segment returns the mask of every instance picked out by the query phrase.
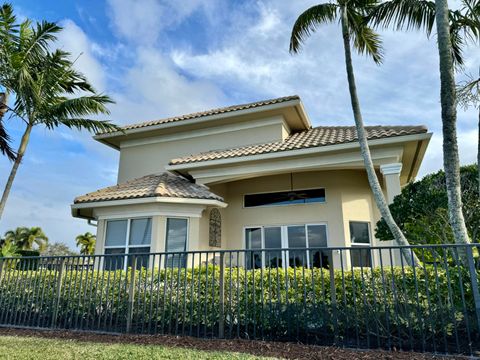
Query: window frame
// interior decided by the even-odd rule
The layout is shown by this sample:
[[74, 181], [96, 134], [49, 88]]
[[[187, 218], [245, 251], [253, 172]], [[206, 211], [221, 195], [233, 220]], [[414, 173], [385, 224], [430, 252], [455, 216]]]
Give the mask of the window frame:
[[[349, 220], [349, 228], [350, 242], [350, 246], [356, 248], [368, 248], [368, 249], [372, 246], [372, 242], [371, 223], [370, 221], [356, 220]], [[367, 243], [358, 243], [352, 242], [352, 237], [351, 226], [350, 228], [351, 223], [354, 223], [367, 224], [368, 236], [369, 242]], [[370, 261], [370, 265], [364, 264], [360, 266], [354, 266], [353, 264], [352, 257], [352, 253], [350, 250], [350, 265], [353, 267], [362, 267], [360, 268], [370, 267], [374, 265], [374, 260], [370, 249], [369, 252]], [[361, 251], [358, 252], [361, 253]]]
[[[151, 253], [152, 240], [153, 234], [153, 216], [140, 216], [136, 217], [121, 218], [123, 217], [105, 219], [103, 249], [103, 254], [106, 254], [106, 249], [123, 249], [126, 251], [122, 254], [118, 254], [118, 257], [122, 255], [125, 257], [123, 267], [124, 270], [126, 270], [128, 266], [128, 256], [130, 253], [130, 248], [149, 248], [148, 253]], [[150, 235], [150, 243], [148, 246], [144, 245], [129, 245], [131, 225], [132, 220], [141, 220], [144, 219], [150, 219], [151, 234]], [[111, 246], [106, 245], [108, 226], [109, 221], [127, 221], [126, 233], [125, 236], [125, 241], [123, 245], [119, 245]]]
[[188, 251], [189, 247], [189, 240], [190, 222], [190, 218], [189, 217], [175, 216], [166, 216], [165, 218], [164, 235], [165, 233], [164, 242], [164, 252], [167, 253], [167, 247], [168, 227], [168, 219], [181, 219], [186, 220], [187, 226], [185, 246], [185, 251]]
[[[247, 237], [246, 233], [247, 229], [261, 229], [261, 245], [262, 247], [258, 250], [261, 251], [262, 261], [262, 268], [265, 268], [265, 250], [270, 250], [265, 248], [265, 228], [269, 228], [280, 227], [281, 239], [281, 249], [289, 249], [288, 245], [288, 228], [296, 226], [304, 226], [305, 230], [306, 253], [307, 263], [307, 268], [310, 268], [310, 250], [308, 235], [308, 226], [324, 226], [326, 235], [326, 247], [329, 247], [329, 241], [328, 222], [315, 222], [313, 223], [287, 224], [257, 225], [253, 225], [243, 226], [243, 239], [244, 249], [249, 250], [255, 250], [257, 249], [247, 249]], [[288, 262], [290, 253], [289, 250], [283, 250], [282, 253], [282, 268], [287, 269], [289, 266], [289, 262]]]
[[[165, 216], [164, 233], [164, 247], [165, 259], [164, 257], [162, 268], [167, 268], [168, 264], [169, 254], [176, 254], [180, 252], [176, 251], [178, 252], [168, 252], [167, 250], [168, 228], [168, 220], [171, 219], [181, 219], [186, 220], [186, 233], [185, 248], [185, 252], [187, 252], [189, 248], [190, 234], [189, 235], [190, 229], [190, 219], [189, 217], [181, 216]], [[188, 254], [186, 254], [184, 260], [186, 265]]]
[[[290, 190], [266, 191], [259, 192], [245, 193], [242, 196], [242, 208], [247, 209], [251, 209], [268, 207], [287, 206], [309, 205], [320, 204], [327, 204], [327, 191], [326, 187], [308, 187], [310, 188], [305, 188]], [[251, 195], [271, 194], [276, 193], [280, 193], [294, 191], [294, 192], [299, 191], [303, 191], [306, 190], [324, 190], [324, 202], [307, 202], [303, 203], [283, 204], [270, 204], [254, 206], [245, 206], [245, 197]]]

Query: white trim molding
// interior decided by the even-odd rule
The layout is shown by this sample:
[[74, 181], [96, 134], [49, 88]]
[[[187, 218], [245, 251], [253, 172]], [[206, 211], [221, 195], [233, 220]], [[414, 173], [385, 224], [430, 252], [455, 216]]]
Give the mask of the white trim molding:
[[229, 205], [226, 203], [218, 200], [202, 199], [191, 199], [185, 198], [163, 197], [146, 197], [148, 198], [129, 199], [117, 200], [103, 201], [73, 204], [71, 206], [72, 209], [82, 209], [104, 207], [114, 206], [133, 205], [137, 204], [160, 203], [190, 204], [197, 205], [204, 205], [215, 206], [223, 208], [227, 207]]
[[381, 174], [385, 176], [388, 175], [400, 175], [402, 168], [402, 163], [391, 163], [393, 164], [388, 164], [380, 165], [380, 170]]

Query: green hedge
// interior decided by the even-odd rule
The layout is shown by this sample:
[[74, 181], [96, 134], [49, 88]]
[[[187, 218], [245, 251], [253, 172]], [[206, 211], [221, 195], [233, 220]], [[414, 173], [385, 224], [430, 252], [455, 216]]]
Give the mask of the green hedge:
[[[478, 346], [479, 334], [469, 273], [464, 268], [443, 268], [428, 266], [424, 268], [396, 268], [365, 270], [334, 271], [334, 285], [336, 301], [332, 301], [332, 295], [329, 269], [266, 269], [246, 270], [242, 268], [225, 268], [224, 324], [226, 336], [253, 337], [282, 340], [290, 339], [320, 343], [333, 343], [358, 346], [393, 346], [405, 348], [445, 350]], [[12, 269], [5, 270], [0, 285], [0, 323], [32, 326], [70, 328], [123, 332], [126, 328], [130, 274], [123, 271], [64, 271], [61, 295], [57, 297], [57, 272], [51, 270], [23, 271]], [[135, 295], [132, 331], [140, 333], [166, 333], [217, 336], [220, 319], [220, 292], [219, 288], [220, 268], [211, 266], [191, 269], [136, 270]], [[57, 319], [53, 320], [57, 300]]]

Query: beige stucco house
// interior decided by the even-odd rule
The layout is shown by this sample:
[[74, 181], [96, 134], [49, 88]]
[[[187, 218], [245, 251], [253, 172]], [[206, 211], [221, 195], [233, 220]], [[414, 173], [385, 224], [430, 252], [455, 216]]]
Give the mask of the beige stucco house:
[[[76, 198], [72, 207], [72, 216], [98, 221], [96, 253], [128, 253], [194, 250], [330, 246], [359, 246], [380, 245], [374, 236], [375, 223], [379, 220], [379, 213], [371, 194], [353, 126], [313, 126], [298, 95], [234, 106], [125, 126], [122, 132], [98, 134], [95, 139], [121, 152], [117, 184]], [[417, 174], [431, 136], [424, 126], [368, 126], [367, 131], [372, 157], [388, 201], [400, 192], [402, 186], [413, 180]]]

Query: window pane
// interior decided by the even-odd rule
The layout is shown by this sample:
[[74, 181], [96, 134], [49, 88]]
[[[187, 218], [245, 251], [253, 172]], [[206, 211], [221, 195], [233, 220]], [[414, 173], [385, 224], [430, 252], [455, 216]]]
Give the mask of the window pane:
[[[166, 248], [166, 252], [182, 252], [186, 251], [186, 247], [188, 227], [188, 223], [187, 219], [168, 218], [167, 221]], [[186, 264], [186, 260], [187, 258], [185, 254], [173, 254], [167, 256], [166, 263], [166, 267], [184, 267]]]
[[[264, 229], [265, 245], [265, 249], [282, 248], [281, 227], [268, 227]], [[282, 267], [282, 251], [265, 251], [265, 258], [266, 266], [275, 267]]]
[[167, 221], [166, 247], [166, 252], [173, 252], [186, 251], [187, 231], [187, 219], [168, 218]]
[[105, 249], [105, 254], [119, 254], [119, 256], [106, 256], [104, 260], [104, 269], [107, 270], [124, 270], [125, 250], [124, 248], [111, 248], [109, 249]]
[[[245, 230], [246, 232], [246, 249], [262, 249], [262, 244], [261, 240], [262, 236], [262, 228], [250, 228]], [[247, 268], [260, 268], [262, 264], [261, 256], [261, 252], [247, 252], [246, 255]]]
[[371, 250], [367, 247], [360, 247], [356, 246], [351, 248], [351, 257], [352, 267], [370, 267], [371, 265]]
[[125, 246], [127, 229], [127, 220], [112, 220], [107, 222], [106, 237], [105, 242], [105, 246]]
[[256, 194], [244, 195], [244, 206], [247, 207], [263, 206], [268, 205], [280, 205], [299, 204], [321, 202], [325, 202], [325, 189], [310, 189], [306, 190], [297, 190], [291, 191]]
[[350, 231], [351, 241], [352, 243], [361, 244], [369, 244], [370, 242], [369, 231], [369, 223], [365, 222], [350, 222]]
[[[327, 247], [327, 242], [326, 225], [307, 225], [308, 242], [309, 248]], [[309, 250], [310, 262], [310, 266], [318, 268], [329, 268], [329, 260], [327, 251], [317, 250]]]
[[306, 250], [293, 250], [290, 248], [306, 248], [306, 241], [305, 226], [289, 226], [287, 229], [288, 237], [289, 257], [289, 266], [301, 266], [306, 265]]
[[[148, 267], [149, 257], [149, 255], [142, 255], [140, 256], [136, 256], [136, 269], [139, 269]], [[142, 254], [149, 253], [150, 251], [150, 247], [136, 247], [134, 248], [129, 248], [129, 254]], [[129, 255], [127, 266], [131, 268], [133, 257]]]
[[143, 219], [131, 219], [130, 230], [129, 245], [150, 245], [151, 241], [151, 218], [147, 218]]

